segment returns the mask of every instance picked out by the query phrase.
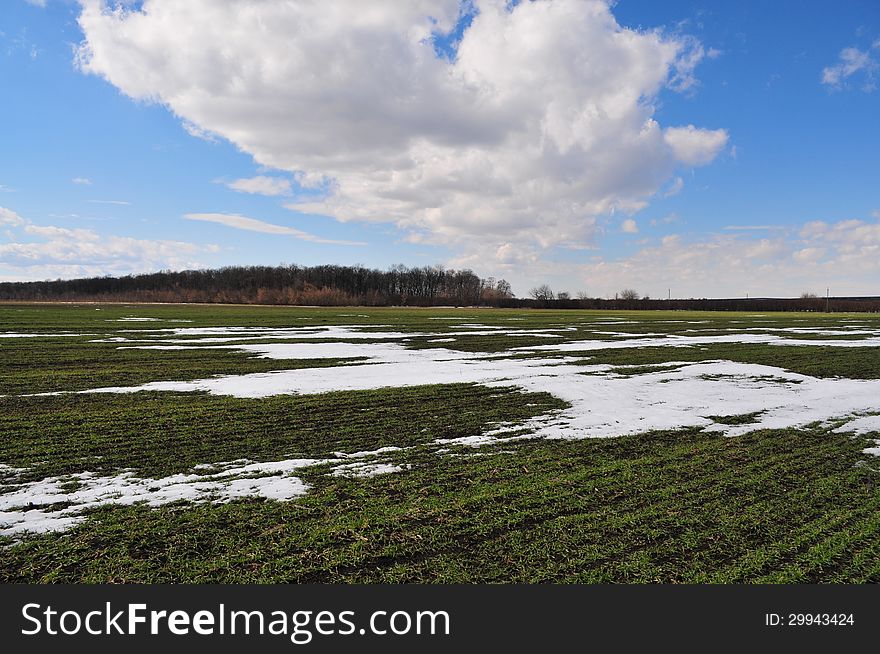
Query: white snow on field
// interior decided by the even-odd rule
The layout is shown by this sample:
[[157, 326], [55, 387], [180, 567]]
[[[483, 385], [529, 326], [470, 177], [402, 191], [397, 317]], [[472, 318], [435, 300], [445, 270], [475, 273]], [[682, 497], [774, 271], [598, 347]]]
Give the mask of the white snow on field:
[[852, 432], [858, 435], [862, 435], [874, 433], [880, 434], [880, 415], [871, 415], [854, 418], [834, 430], [839, 433], [846, 432]]
[[880, 337], [851, 340], [835, 339], [831, 340], [786, 338], [775, 334], [752, 334], [737, 333], [731, 334], [708, 336], [687, 336], [672, 334], [658, 338], [641, 338], [626, 340], [604, 341], [570, 341], [558, 344], [527, 346], [512, 350], [536, 350], [566, 352], [585, 352], [594, 350], [651, 347], [684, 347], [698, 345], [721, 344], [766, 344], [784, 346], [820, 346], [843, 347], [880, 347]]
[[354, 462], [353, 463], [337, 465], [331, 473], [332, 476], [343, 477], [356, 477], [363, 478], [392, 473], [400, 472], [410, 467], [385, 463], [376, 463]]
[[28, 333], [6, 332], [0, 333], [0, 338], [32, 338], [63, 337], [70, 337], [91, 335], [93, 334], [73, 333]]
[[[0, 536], [14, 536], [26, 533], [41, 533], [66, 530], [85, 520], [87, 510], [105, 505], [125, 505], [142, 504], [155, 507], [178, 501], [225, 503], [235, 499], [251, 497], [285, 501], [304, 495], [309, 489], [308, 485], [292, 473], [305, 468], [328, 464], [332, 467], [329, 474], [333, 476], [370, 477], [404, 470], [407, 466], [394, 465], [375, 458], [402, 449], [395, 447], [384, 447], [373, 451], [357, 452], [350, 454], [338, 453], [331, 459], [293, 459], [256, 463], [244, 459], [196, 466], [191, 473], [181, 473], [158, 479], [137, 477], [132, 471], [124, 471], [112, 476], [100, 476], [90, 472], [77, 473], [63, 477], [51, 477], [37, 481], [16, 485], [13, 478], [12, 490], [0, 495]], [[14, 476], [24, 470], [4, 466], [5, 472]], [[77, 488], [69, 490], [72, 483]]]
[[[880, 435], [880, 414], [876, 415], [862, 416], [849, 421], [833, 431], [840, 433], [851, 432], [857, 435], [868, 435], [873, 434]], [[874, 447], [864, 448], [863, 453], [874, 456], [880, 457], [880, 438], [873, 439]]]
[[[74, 474], [64, 478], [52, 477], [22, 485], [13, 491], [0, 495], [0, 535], [10, 536], [24, 532], [43, 532], [64, 530], [85, 519], [83, 512], [105, 504], [130, 505], [140, 503], [157, 506], [181, 500], [226, 502], [241, 497], [264, 497], [270, 499], [288, 499], [304, 494], [309, 487], [290, 472], [321, 462], [315, 460], [297, 459], [263, 464], [250, 462], [228, 466], [213, 474], [177, 474], [158, 479], [140, 478], [130, 471], [124, 471], [114, 476], [104, 477], [88, 472]], [[63, 485], [75, 481], [80, 487], [68, 492]], [[57, 508], [60, 503], [70, 503], [67, 507]]]
[[[880, 337], [855, 340], [804, 340], [766, 333], [741, 333], [718, 335], [643, 335], [633, 338], [615, 331], [616, 340], [583, 340], [510, 349], [507, 354], [531, 352], [535, 358], [514, 358], [496, 353], [464, 352], [442, 348], [412, 349], [390, 339], [413, 335], [396, 332], [382, 332], [389, 342], [363, 343], [347, 341], [354, 334], [367, 335], [350, 326], [325, 328], [291, 328], [282, 330], [286, 337], [330, 333], [337, 341], [293, 343], [245, 343], [210, 346], [236, 350], [271, 359], [367, 359], [338, 366], [215, 377], [191, 381], [152, 382], [141, 386], [100, 388], [88, 392], [125, 393], [142, 391], [203, 392], [251, 399], [282, 394], [312, 394], [450, 383], [474, 383], [492, 386], [513, 386], [526, 391], [547, 392], [570, 403], [572, 407], [554, 415], [537, 417], [527, 425], [540, 437], [563, 438], [601, 437], [694, 426], [734, 435], [758, 429], [793, 427], [842, 416], [880, 411], [880, 380], [819, 379], [767, 366], [719, 361], [694, 363], [675, 362], [648, 374], [618, 375], [608, 365], [579, 365], [564, 353], [640, 347], [689, 347], [717, 344], [749, 343], [783, 346], [810, 345], [880, 347]], [[202, 339], [183, 341], [193, 348], [214, 340], [212, 335], [236, 332], [240, 335], [280, 331], [242, 328], [181, 328], [170, 330], [175, 334], [201, 335]], [[740, 425], [717, 424], [709, 416], [729, 416], [761, 412], [755, 423]], [[178, 348], [188, 346], [159, 344], [134, 347]]]
[[108, 322], [158, 322], [162, 319], [151, 317], [124, 317], [118, 319], [112, 320], [108, 320]]
[[[570, 439], [610, 437], [693, 426], [732, 437], [760, 429], [781, 429], [846, 420], [836, 431], [863, 435], [880, 434], [880, 380], [814, 378], [775, 367], [719, 360], [697, 362], [671, 361], [655, 364], [647, 374], [619, 374], [631, 366], [594, 365], [570, 354], [612, 349], [654, 347], [688, 348], [717, 344], [761, 344], [780, 346], [880, 347], [880, 332], [871, 329], [785, 328], [747, 328], [721, 335], [687, 335], [647, 333], [600, 332], [614, 340], [573, 340], [541, 346], [516, 347], [500, 353], [464, 352], [445, 348], [409, 349], [406, 342], [413, 336], [433, 336], [429, 342], [446, 342], [465, 335], [532, 336], [570, 339], [575, 326], [516, 330], [460, 322], [441, 332], [366, 331], [354, 326], [274, 328], [179, 328], [143, 330], [137, 340], [118, 336], [103, 340], [141, 349], [176, 349], [205, 348], [234, 350], [269, 359], [362, 359], [333, 366], [214, 377], [199, 380], [154, 382], [136, 386], [91, 389], [88, 393], [132, 393], [142, 391], [201, 392], [245, 398], [409, 387], [430, 384], [473, 383], [491, 387], [512, 387], [528, 392], [546, 392], [569, 403], [568, 408], [552, 411], [519, 424], [502, 424], [482, 433], [455, 439], [437, 439], [435, 446], [475, 446], [533, 438]], [[175, 501], [226, 502], [243, 496], [282, 500], [301, 496], [309, 487], [292, 473], [308, 466], [329, 465], [332, 476], [363, 477], [403, 471], [407, 466], [393, 463], [385, 456], [401, 448], [389, 447], [350, 454], [338, 452], [325, 459], [298, 459], [261, 463], [243, 460], [197, 466], [192, 472], [158, 479], [139, 478], [130, 470], [106, 477], [87, 472], [28, 483], [15, 482], [21, 470], [0, 464], [0, 480], [10, 491], [0, 495], [0, 535], [67, 529], [83, 520], [86, 510], [108, 503], [160, 505]], [[753, 423], [729, 425], [715, 418], [756, 414]], [[802, 339], [805, 334], [816, 336], [868, 336], [860, 339]], [[306, 342], [250, 343], [254, 339], [301, 340]], [[880, 456], [880, 438], [864, 452]], [[607, 327], [643, 322], [608, 319]], [[71, 480], [79, 485], [69, 492]]]
[[[880, 380], [819, 379], [768, 366], [720, 361], [693, 363], [677, 362], [679, 368], [635, 375], [618, 375], [607, 365], [576, 365], [573, 358], [489, 358], [479, 353], [466, 353], [443, 349], [409, 350], [397, 344], [322, 344], [246, 345], [247, 350], [272, 358], [347, 357], [359, 353], [373, 362], [349, 365], [218, 377], [185, 382], [154, 382], [140, 386], [97, 389], [89, 392], [198, 391], [244, 398], [256, 398], [282, 394], [311, 394], [449, 383], [476, 383], [494, 387], [513, 386], [529, 392], [547, 392], [570, 403], [572, 407], [557, 414], [536, 418], [528, 423], [538, 437], [563, 438], [607, 437], [655, 430], [697, 426], [734, 435], [758, 429], [794, 427], [847, 415], [880, 411]], [[727, 425], [714, 422], [709, 416], [729, 416], [763, 412], [755, 424]]]
[[[220, 342], [219, 340], [209, 341], [203, 337], [222, 337], [225, 341], [255, 339], [319, 339], [350, 340], [373, 339], [380, 340], [432, 335], [431, 333], [366, 331], [361, 327], [349, 325], [332, 325], [328, 326], [277, 328], [232, 327], [191, 327], [133, 330], [119, 330], [143, 336], [150, 334], [177, 336], [185, 340], [178, 342]], [[384, 327], [379, 324], [371, 327]]]
[[342, 342], [364, 340], [405, 340], [415, 337], [438, 336], [446, 337], [455, 336], [521, 336], [557, 338], [577, 328], [571, 327], [536, 329], [514, 329], [477, 325], [472, 328], [468, 325], [457, 325], [452, 329], [467, 329], [465, 331], [419, 332], [364, 331], [352, 326], [326, 326], [303, 328], [266, 329], [262, 328], [188, 328], [137, 330], [120, 330], [138, 338], [114, 336], [98, 339], [93, 342], [127, 342], [192, 345], [224, 343], [263, 340], [329, 340]]

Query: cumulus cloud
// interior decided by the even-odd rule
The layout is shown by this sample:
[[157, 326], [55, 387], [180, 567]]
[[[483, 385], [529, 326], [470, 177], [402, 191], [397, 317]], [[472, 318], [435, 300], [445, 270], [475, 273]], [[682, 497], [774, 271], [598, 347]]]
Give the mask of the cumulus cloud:
[[25, 221], [15, 212], [9, 209], [0, 206], [0, 225], [9, 226], [13, 227], [23, 225]]
[[315, 243], [343, 245], [367, 245], [362, 242], [341, 240], [325, 239], [306, 232], [285, 226], [269, 223], [237, 214], [213, 213], [189, 213], [184, 216], [185, 219], [196, 221], [211, 222], [242, 230], [271, 234], [292, 236], [299, 239]]
[[808, 241], [820, 240], [824, 242], [830, 242], [842, 245], [853, 246], [880, 245], [880, 224], [851, 219], [834, 223], [830, 223], [823, 221], [812, 221], [805, 224], [800, 232], [801, 237]]
[[[674, 297], [744, 297], [747, 293], [753, 296], [797, 296], [805, 289], [830, 287], [833, 293], [844, 295], [876, 295], [880, 276], [880, 222], [844, 219], [836, 222], [814, 221], [772, 236], [758, 237], [744, 233], [721, 233], [699, 238], [687, 238], [676, 234], [668, 235], [628, 256], [610, 260], [598, 256], [585, 264], [562, 263], [542, 269], [543, 279], [554, 284], [578, 284], [598, 296], [611, 296], [619, 288], [630, 287], [654, 296], [664, 296], [670, 288]], [[511, 280], [517, 289], [523, 285], [512, 268]]]
[[866, 91], [873, 91], [876, 87], [876, 74], [880, 65], [871, 51], [880, 48], [880, 40], [877, 40], [869, 50], [861, 50], [855, 47], [847, 47], [840, 52], [838, 63], [823, 69], [822, 74], [822, 83], [836, 89], [843, 87], [847, 79], [855, 75], [860, 74], [862, 81], [861, 88]]
[[538, 283], [548, 283], [554, 288], [566, 288], [600, 297], [611, 297], [622, 288], [633, 288], [652, 297], [664, 297], [670, 288], [674, 297], [694, 297], [797, 296], [806, 289], [831, 287], [833, 295], [877, 295], [880, 276], [880, 222], [872, 220], [843, 220], [839, 221], [813, 221], [785, 228], [773, 226], [769, 234], [762, 233], [765, 226], [753, 226], [758, 233], [749, 234], [752, 228], [697, 236], [693, 234], [668, 234], [655, 240], [640, 241], [635, 253], [611, 258], [594, 249], [580, 263], [561, 256], [552, 261], [538, 249], [509, 245], [487, 255], [477, 249], [467, 250], [450, 265], [471, 267], [479, 274], [503, 277], [511, 283], [515, 292], [521, 295]]
[[697, 128], [692, 125], [684, 127], [667, 128], [664, 133], [664, 139], [671, 148], [677, 160], [683, 163], [693, 166], [705, 165], [715, 157], [727, 143], [728, 137], [726, 130], [721, 129], [715, 130], [708, 130]]
[[[635, 212], [664, 187], [681, 166], [707, 165], [729, 140], [725, 130], [686, 126], [662, 126], [654, 119], [656, 98], [665, 89], [687, 90], [695, 86], [694, 69], [706, 53], [695, 38], [623, 28], [616, 21], [607, 2], [598, 0], [539, 0], [511, 5], [505, 0], [414, 0], [402, 3], [395, 0], [278, 3], [259, 0], [147, 0], [129, 7], [97, 0], [83, 0], [79, 22], [85, 37], [76, 55], [80, 70], [101, 76], [133, 98], [167, 105], [193, 133], [226, 138], [267, 168], [287, 171], [325, 194], [289, 204], [293, 209], [349, 220], [393, 223], [414, 239], [465, 247], [476, 242], [491, 256], [510, 244], [524, 249], [590, 242], [599, 218], [614, 211]], [[437, 56], [434, 39], [450, 35], [465, 12], [474, 14], [451, 56]]]
[[633, 219], [627, 219], [622, 222], [621, 229], [624, 233], [635, 234], [639, 232], [638, 223]]
[[213, 245], [202, 245], [170, 240], [149, 240], [101, 234], [88, 229], [62, 227], [36, 224], [7, 208], [0, 207], [0, 224], [9, 242], [0, 244], [0, 277], [7, 280], [26, 280], [110, 274], [125, 274], [171, 268], [180, 269], [202, 266], [196, 258], [200, 255], [216, 252], [218, 248]]
[[244, 193], [255, 194], [270, 196], [291, 195], [291, 181], [277, 177], [265, 176], [256, 176], [249, 178], [242, 178], [234, 180], [230, 182], [224, 182], [226, 186], [233, 190]]
[[88, 178], [82, 177], [76, 177], [71, 180], [72, 183], [79, 185], [92, 185], [93, 181]]

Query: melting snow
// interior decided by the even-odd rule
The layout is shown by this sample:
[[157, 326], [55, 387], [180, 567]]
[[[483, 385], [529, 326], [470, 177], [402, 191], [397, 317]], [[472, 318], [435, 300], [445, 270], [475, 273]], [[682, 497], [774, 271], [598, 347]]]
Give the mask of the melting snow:
[[50, 337], [63, 337], [86, 336], [92, 334], [72, 333], [26, 333], [4, 332], [0, 334], [0, 338], [34, 338], [39, 337], [43, 338]]
[[402, 449], [394, 446], [350, 454], [336, 453], [333, 459], [294, 459], [266, 462], [252, 462], [245, 459], [194, 466], [193, 472], [177, 474], [158, 479], [137, 477], [132, 471], [124, 471], [112, 476], [100, 476], [90, 472], [77, 473], [63, 477], [50, 477], [42, 480], [16, 485], [13, 477], [23, 470], [3, 465], [2, 472], [13, 475], [12, 490], [0, 495], [0, 536], [15, 536], [26, 532], [37, 533], [66, 530], [85, 520], [87, 511], [107, 504], [122, 505], [144, 504], [155, 507], [182, 500], [198, 503], [208, 502], [221, 503], [248, 497], [285, 501], [304, 495], [310, 486], [291, 473], [301, 469], [322, 465], [332, 465], [330, 474], [334, 476], [368, 477], [405, 470], [408, 466], [393, 465], [382, 461], [363, 461]]
[[[271, 359], [367, 359], [335, 366], [216, 377], [191, 381], [153, 382], [139, 386], [102, 388], [83, 392], [130, 393], [141, 391], [205, 392], [251, 399], [281, 394], [306, 394], [452, 383], [470, 383], [548, 393], [567, 402], [570, 407], [537, 416], [520, 425], [504, 424], [478, 435], [434, 441], [436, 445], [479, 446], [494, 442], [531, 438], [598, 438], [696, 426], [732, 437], [758, 429], [780, 429], [849, 418], [837, 431], [861, 434], [880, 433], [880, 380], [820, 379], [769, 366], [724, 361], [662, 362], [651, 372], [627, 376], [616, 372], [622, 366], [586, 365], [565, 353], [646, 347], [697, 347], [717, 343], [759, 343], [777, 346], [879, 347], [880, 333], [877, 329], [777, 328], [747, 328], [723, 335], [670, 335], [603, 332], [616, 340], [573, 340], [554, 344], [511, 349], [504, 353], [462, 352], [443, 348], [409, 349], [404, 343], [413, 336], [436, 336], [430, 342], [448, 342], [461, 335], [540, 336], [560, 339], [576, 327], [518, 330], [462, 322], [462, 318], [446, 318], [460, 323], [438, 333], [367, 331], [351, 326], [276, 328], [179, 328], [143, 330], [136, 340], [120, 337], [106, 339], [145, 349], [181, 349], [205, 347], [236, 350]], [[309, 466], [330, 465], [330, 475], [360, 477], [396, 472], [406, 469], [381, 458], [401, 448], [388, 447], [369, 452], [337, 453], [326, 459], [293, 459], [258, 464], [244, 460], [198, 466], [191, 472], [158, 479], [138, 478], [131, 470], [104, 477], [89, 472], [21, 484], [14, 482], [20, 470], [0, 464], [0, 477], [11, 491], [0, 495], [0, 535], [67, 529], [84, 519], [84, 511], [106, 503], [160, 505], [179, 500], [223, 502], [246, 496], [285, 500], [302, 495], [309, 487], [292, 473]], [[716, 422], [713, 417], [758, 414], [753, 423], [732, 425]], [[819, 336], [868, 336], [857, 340], [797, 339], [804, 334]], [[306, 342], [241, 343], [257, 339], [298, 339]], [[606, 325], [615, 327], [636, 321], [608, 319]], [[4, 333], [0, 337], [63, 335]], [[880, 455], [879, 440], [865, 453]], [[511, 357], [526, 352], [530, 358]]]
[[[207, 474], [177, 474], [158, 479], [140, 478], [130, 471], [124, 471], [114, 476], [105, 477], [89, 472], [74, 474], [63, 478], [51, 477], [39, 481], [23, 484], [13, 491], [0, 495], [0, 535], [10, 536], [23, 532], [60, 531], [71, 527], [85, 519], [84, 511], [106, 504], [130, 505], [140, 503], [157, 506], [181, 500], [225, 502], [241, 497], [262, 497], [279, 500], [289, 499], [304, 494], [309, 487], [298, 478], [290, 475], [293, 470], [322, 463], [318, 460], [295, 459], [266, 463], [240, 463], [236, 465], [221, 466], [220, 471]], [[70, 492], [64, 488], [73, 481], [78, 487]], [[69, 506], [58, 508], [61, 503]]]

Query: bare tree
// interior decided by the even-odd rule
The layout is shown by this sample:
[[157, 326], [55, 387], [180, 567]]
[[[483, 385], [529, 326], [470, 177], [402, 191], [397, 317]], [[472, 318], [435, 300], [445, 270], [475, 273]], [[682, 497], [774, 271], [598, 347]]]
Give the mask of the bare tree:
[[589, 295], [586, 291], [581, 290], [577, 292], [577, 299], [582, 300], [586, 300], [591, 299]]
[[508, 299], [513, 297], [511, 286], [506, 280], [490, 277], [483, 281], [480, 296], [482, 300], [490, 304], [498, 305], [499, 300]]
[[559, 300], [567, 300], [571, 299], [570, 293], [563, 291], [557, 294], [556, 298]]
[[625, 300], [632, 301], [640, 299], [639, 293], [633, 289], [624, 289], [619, 292], [618, 296], [621, 300]]
[[817, 294], [811, 292], [805, 291], [807, 292], [803, 292], [800, 296], [801, 299], [816, 299], [818, 298]]
[[499, 297], [506, 298], [513, 298], [514, 296], [510, 283], [503, 279], [499, 279], [496, 284], [496, 292]]
[[543, 301], [552, 300], [555, 298], [555, 294], [549, 285], [543, 284], [530, 290], [529, 295], [536, 300]]

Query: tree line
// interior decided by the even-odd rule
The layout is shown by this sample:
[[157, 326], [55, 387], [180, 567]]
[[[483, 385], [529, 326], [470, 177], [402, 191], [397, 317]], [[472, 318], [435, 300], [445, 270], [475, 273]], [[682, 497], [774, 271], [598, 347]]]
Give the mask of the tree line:
[[565, 292], [556, 293], [546, 284], [531, 289], [527, 298], [516, 298], [507, 280], [480, 277], [469, 269], [455, 270], [439, 266], [411, 267], [396, 265], [384, 270], [355, 266], [326, 265], [312, 266], [284, 265], [280, 266], [234, 266], [214, 269], [171, 271], [116, 277], [107, 276], [66, 280], [26, 282], [0, 282], [0, 301], [69, 301], [226, 303], [337, 306], [489, 306], [506, 308], [756, 311], [880, 311], [880, 297], [818, 297], [806, 292], [800, 298], [651, 299], [631, 289], [622, 289], [613, 298], [595, 298], [582, 291], [574, 297]]
[[502, 279], [482, 279], [470, 270], [446, 269], [440, 266], [412, 267], [397, 264], [385, 271], [358, 266], [321, 265], [317, 266], [284, 265], [280, 266], [234, 266], [215, 269], [171, 271], [116, 277], [107, 276], [66, 280], [27, 282], [0, 282], [0, 300], [25, 301], [95, 301], [241, 303], [335, 306], [353, 305], [374, 306], [404, 305], [427, 306], [447, 305], [472, 306], [497, 304], [498, 300], [513, 297], [509, 283]]

